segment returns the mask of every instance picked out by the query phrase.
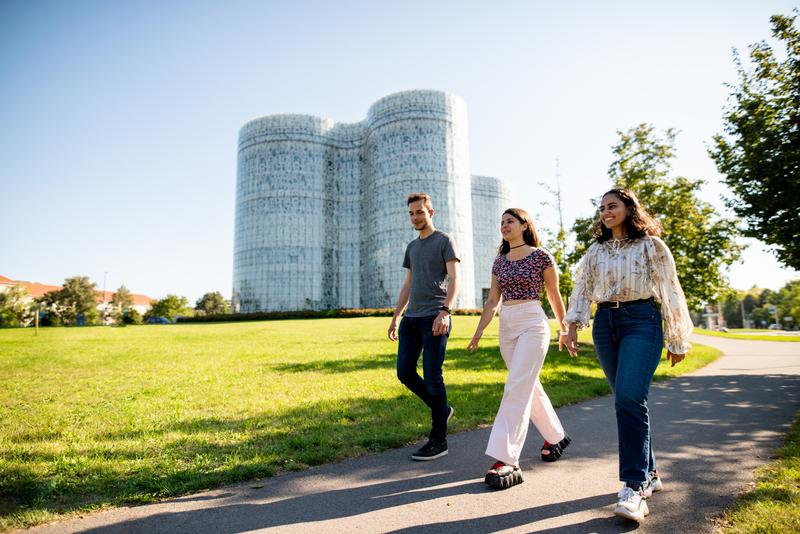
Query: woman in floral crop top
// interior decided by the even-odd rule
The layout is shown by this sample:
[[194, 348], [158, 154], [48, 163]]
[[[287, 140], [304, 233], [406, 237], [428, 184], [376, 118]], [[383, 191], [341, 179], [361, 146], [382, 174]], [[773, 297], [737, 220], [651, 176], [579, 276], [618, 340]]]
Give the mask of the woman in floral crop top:
[[[493, 265], [490, 291], [474, 336], [468, 346], [469, 351], [477, 350], [480, 338], [500, 306], [500, 350], [509, 372], [503, 396], [490, 436], [485, 454], [497, 460], [486, 474], [485, 482], [494, 488], [505, 489], [523, 481], [519, 462], [530, 419], [545, 439], [540, 455], [544, 461], [556, 461], [570, 442], [538, 378], [550, 340], [550, 329], [539, 299], [545, 291], [560, 324], [566, 312], [558, 288], [558, 275], [551, 256], [544, 250], [539, 248], [539, 240], [531, 217], [523, 209], [511, 208], [503, 213], [501, 220], [502, 243]], [[559, 341], [559, 349], [564, 347], [566, 332], [562, 332]]]
[[677, 277], [674, 260], [666, 244], [659, 237], [660, 225], [641, 205], [633, 193], [624, 189], [613, 189], [603, 195], [593, 233], [596, 241], [589, 248], [578, 266], [568, 314], [564, 323], [568, 328], [567, 347], [572, 352], [577, 351], [577, 328], [588, 325], [592, 302], [597, 304], [592, 334], [596, 353], [614, 394], [619, 446], [619, 477], [623, 484], [615, 510], [616, 515], [641, 522], [649, 512], [645, 498], [664, 487], [656, 469], [647, 402], [650, 384], [662, 354], [662, 346], [666, 343], [667, 355], [673, 366], [683, 360], [690, 347], [687, 339], [693, 328], [684, 295]]

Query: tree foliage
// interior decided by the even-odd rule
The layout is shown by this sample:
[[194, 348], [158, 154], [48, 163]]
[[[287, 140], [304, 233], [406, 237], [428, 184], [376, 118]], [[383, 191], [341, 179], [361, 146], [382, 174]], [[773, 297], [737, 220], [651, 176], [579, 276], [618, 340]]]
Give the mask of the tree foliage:
[[0, 327], [16, 327], [23, 326], [33, 318], [33, 312], [25, 297], [27, 293], [23, 287], [17, 286], [12, 286], [0, 293]]
[[[670, 176], [671, 161], [675, 156], [675, 130], [669, 129], [659, 133], [652, 125], [641, 124], [625, 132], [618, 131], [619, 139], [612, 149], [615, 159], [609, 167], [608, 173], [612, 187], [625, 187], [636, 193], [644, 207], [661, 222], [663, 229], [662, 239], [667, 243], [675, 259], [678, 275], [690, 308], [697, 310], [705, 302], [716, 300], [728, 285], [723, 270], [739, 258], [742, 248], [735, 240], [737, 233], [735, 222], [719, 216], [711, 205], [697, 197], [703, 181]], [[569, 256], [570, 263], [576, 262], [592, 242], [591, 229], [596, 220], [596, 216], [577, 219], [572, 227], [578, 237], [575, 249]]]
[[121, 312], [133, 306], [133, 297], [130, 291], [122, 284], [117, 290], [111, 300], [111, 304], [115, 311]]
[[219, 292], [208, 292], [196, 301], [195, 311], [208, 315], [212, 315], [230, 313], [230, 305]]
[[714, 136], [714, 143], [709, 152], [734, 195], [725, 201], [746, 223], [744, 234], [775, 246], [776, 255], [783, 264], [800, 270], [800, 212], [798, 208], [797, 193], [800, 183], [800, 30], [795, 26], [798, 10], [793, 17], [775, 15], [771, 17], [772, 36], [781, 42], [785, 49], [785, 58], [781, 60], [771, 46], [764, 41], [749, 46], [751, 70], [743, 65], [738, 52], [733, 50], [738, 73], [738, 86], [732, 86], [728, 105], [724, 111], [724, 133]]
[[[113, 312], [114, 320], [117, 325], [131, 324], [125, 320], [134, 303], [133, 297], [130, 291], [122, 284], [117, 290], [111, 300], [111, 305]], [[141, 322], [141, 317], [139, 317], [139, 322]]]
[[151, 317], [163, 317], [169, 319], [172, 323], [177, 316], [189, 316], [193, 315], [193, 311], [188, 305], [188, 301], [186, 297], [169, 294], [164, 298], [154, 301], [151, 308], [146, 312], [144, 317], [145, 321]]
[[96, 324], [98, 320], [96, 285], [85, 276], [77, 276], [66, 279], [61, 289], [49, 292], [37, 299], [38, 304], [47, 315], [47, 324], [82, 325]]

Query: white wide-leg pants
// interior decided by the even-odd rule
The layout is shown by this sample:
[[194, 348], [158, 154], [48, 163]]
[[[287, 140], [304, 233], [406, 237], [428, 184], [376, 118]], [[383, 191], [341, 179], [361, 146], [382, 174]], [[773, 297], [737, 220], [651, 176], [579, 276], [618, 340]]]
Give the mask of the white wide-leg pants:
[[550, 340], [550, 331], [545, 314], [538, 300], [500, 308], [499, 349], [509, 371], [503, 397], [490, 436], [486, 451], [486, 455], [510, 465], [519, 466], [519, 461], [528, 430], [528, 420], [532, 422], [544, 439], [550, 443], [557, 443], [565, 437], [563, 428], [539, 380], [539, 376]]

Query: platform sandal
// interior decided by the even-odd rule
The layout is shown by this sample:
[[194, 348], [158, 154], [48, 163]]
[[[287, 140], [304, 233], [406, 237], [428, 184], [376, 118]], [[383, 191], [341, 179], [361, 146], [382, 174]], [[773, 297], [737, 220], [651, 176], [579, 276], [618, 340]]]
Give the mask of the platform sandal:
[[490, 468], [485, 477], [485, 483], [491, 487], [497, 489], [507, 489], [515, 485], [522, 483], [523, 479], [521, 469], [498, 461]]
[[552, 444], [546, 441], [545, 441], [541, 451], [541, 460], [547, 462], [555, 462], [562, 456], [564, 449], [571, 443], [571, 439], [566, 433], [564, 437], [559, 443]]

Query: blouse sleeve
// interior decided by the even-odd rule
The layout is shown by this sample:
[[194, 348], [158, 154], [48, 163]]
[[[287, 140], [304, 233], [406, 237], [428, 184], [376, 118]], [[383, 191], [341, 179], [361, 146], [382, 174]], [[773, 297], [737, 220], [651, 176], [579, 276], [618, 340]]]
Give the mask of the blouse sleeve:
[[593, 268], [592, 268], [595, 245], [593, 244], [589, 248], [577, 266], [575, 276], [573, 290], [569, 302], [569, 309], [563, 321], [565, 327], [568, 328], [570, 323], [576, 323], [579, 329], [581, 328], [588, 327], [591, 314], [591, 299], [594, 283]]
[[646, 240], [645, 246], [650, 266], [650, 274], [656, 296], [661, 303], [662, 313], [665, 324], [665, 343], [668, 350], [674, 354], [686, 354], [692, 346], [687, 340], [693, 329], [693, 325], [683, 291], [678, 280], [674, 259], [667, 245], [660, 238], [652, 237]]

